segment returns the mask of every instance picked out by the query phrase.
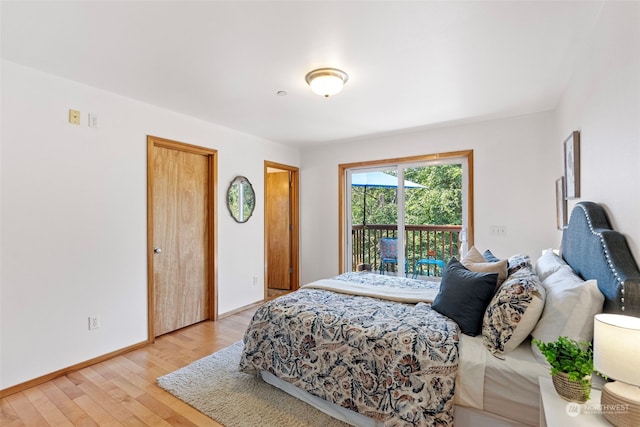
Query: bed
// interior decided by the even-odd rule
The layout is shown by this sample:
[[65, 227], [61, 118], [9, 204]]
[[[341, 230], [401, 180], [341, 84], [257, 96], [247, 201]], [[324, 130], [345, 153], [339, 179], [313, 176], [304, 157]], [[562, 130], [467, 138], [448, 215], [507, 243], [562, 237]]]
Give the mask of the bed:
[[[563, 233], [560, 257], [547, 250], [533, 265], [526, 255], [517, 254], [506, 260], [491, 259], [491, 254], [485, 252], [483, 262], [469, 262], [461, 268], [452, 261], [443, 275], [442, 284], [366, 273], [349, 273], [303, 286], [300, 290], [268, 302], [258, 309], [245, 335], [240, 367], [245, 372], [261, 375], [264, 380], [354, 426], [421, 426], [450, 425], [499, 426], [537, 425], [539, 420], [538, 377], [548, 374], [548, 368], [530, 343], [530, 336], [544, 340], [555, 333], [589, 339], [595, 313], [602, 311], [640, 315], [640, 273], [623, 236], [612, 230], [603, 207], [593, 202], [580, 202], [573, 210], [569, 225]], [[482, 306], [480, 324], [475, 312], [470, 320], [465, 309], [475, 305]], [[493, 272], [499, 262], [506, 266], [507, 273], [498, 285], [498, 273]], [[573, 311], [558, 309], [557, 304], [571, 305]], [[462, 279], [474, 280], [473, 286], [460, 285]]]

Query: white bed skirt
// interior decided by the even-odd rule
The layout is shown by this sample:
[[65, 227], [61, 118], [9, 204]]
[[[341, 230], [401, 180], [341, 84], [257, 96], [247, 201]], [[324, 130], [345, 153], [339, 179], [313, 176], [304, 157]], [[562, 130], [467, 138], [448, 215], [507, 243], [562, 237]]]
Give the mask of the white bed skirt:
[[361, 427], [383, 427], [384, 424], [375, 420], [322, 399], [294, 386], [287, 382], [266, 371], [261, 371], [260, 373], [264, 381], [307, 403], [332, 417], [340, 420], [354, 426]]
[[[268, 372], [262, 370], [261, 375], [264, 381], [307, 403], [321, 411], [333, 417], [351, 425], [358, 427], [383, 427], [383, 423], [362, 415], [319, 398], [280, 379]], [[526, 427], [526, 425], [521, 423], [498, 416], [490, 413], [456, 405], [455, 408], [455, 427]]]

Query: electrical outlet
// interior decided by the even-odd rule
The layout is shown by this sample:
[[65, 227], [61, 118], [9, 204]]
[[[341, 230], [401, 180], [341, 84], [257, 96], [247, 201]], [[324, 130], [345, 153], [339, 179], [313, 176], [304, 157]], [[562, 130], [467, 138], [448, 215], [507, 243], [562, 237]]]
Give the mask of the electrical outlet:
[[80, 125], [80, 111], [78, 110], [69, 109], [69, 123], [77, 125]]
[[257, 276], [253, 276], [253, 286], [257, 286], [258, 280]]
[[88, 319], [88, 329], [91, 330], [97, 329], [101, 327], [101, 325], [100, 316], [89, 316]]

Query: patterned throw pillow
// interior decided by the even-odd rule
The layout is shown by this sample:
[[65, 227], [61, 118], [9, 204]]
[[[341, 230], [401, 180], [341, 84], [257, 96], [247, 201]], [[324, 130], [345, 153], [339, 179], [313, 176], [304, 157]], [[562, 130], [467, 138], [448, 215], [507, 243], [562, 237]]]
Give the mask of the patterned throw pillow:
[[528, 255], [520, 254], [509, 256], [508, 261], [508, 276], [510, 276], [522, 268], [528, 267], [526, 268], [532, 269], [531, 259]]
[[502, 355], [515, 349], [526, 339], [535, 327], [544, 307], [545, 289], [531, 267], [521, 266], [517, 271], [508, 277], [490, 302], [485, 312], [482, 327], [483, 342], [486, 348], [495, 356], [502, 359]]

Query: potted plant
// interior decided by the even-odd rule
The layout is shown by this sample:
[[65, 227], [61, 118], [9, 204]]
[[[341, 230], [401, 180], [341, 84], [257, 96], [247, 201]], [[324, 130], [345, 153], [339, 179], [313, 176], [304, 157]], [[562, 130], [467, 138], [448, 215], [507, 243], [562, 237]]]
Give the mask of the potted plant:
[[591, 385], [591, 375], [593, 371], [593, 356], [591, 344], [587, 342], [578, 342], [572, 339], [565, 337], [560, 337], [554, 342], [544, 343], [536, 339], [532, 340], [545, 357], [551, 366], [551, 373], [554, 386], [559, 395], [567, 400], [582, 403], [587, 401], [590, 397]]

